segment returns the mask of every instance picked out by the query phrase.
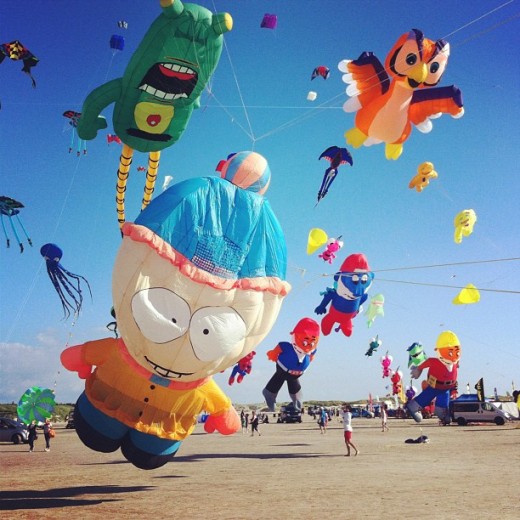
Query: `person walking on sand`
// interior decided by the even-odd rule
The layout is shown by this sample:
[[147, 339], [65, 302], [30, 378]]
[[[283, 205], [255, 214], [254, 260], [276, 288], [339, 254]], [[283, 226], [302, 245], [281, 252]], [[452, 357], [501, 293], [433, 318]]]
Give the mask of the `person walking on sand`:
[[240, 416], [241, 420], [242, 432], [242, 434], [247, 433], [248, 425], [248, 417], [244, 410], [242, 409]]
[[33, 420], [28, 427], [28, 432], [29, 452], [33, 452], [34, 450], [34, 443], [38, 436], [37, 435], [36, 426], [37, 428], [36, 422], [37, 421]]
[[318, 421], [318, 423], [320, 427], [320, 433], [325, 435], [326, 431], [328, 422], [328, 415], [324, 407], [321, 407], [320, 411], [320, 415]]
[[383, 432], [385, 432], [389, 430], [387, 423], [388, 417], [388, 405], [386, 404], [382, 404], [381, 409], [382, 433]]
[[255, 436], [254, 435], [255, 430], [257, 432], [259, 436], [261, 435], [258, 429], [259, 420], [259, 416], [257, 415], [255, 411], [252, 412], [251, 423], [251, 436]]
[[50, 421], [51, 420], [47, 418], [44, 423], [43, 428], [44, 436], [46, 444], [45, 449], [46, 452], [50, 451], [50, 442], [52, 430], [52, 425]]
[[355, 455], [359, 455], [359, 451], [357, 448], [352, 442], [352, 434], [353, 430], [352, 425], [352, 418], [351, 407], [346, 404], [343, 407], [342, 415], [343, 419], [344, 431], [344, 437], [345, 443], [347, 450], [346, 456], [350, 456], [351, 446], [355, 451]]

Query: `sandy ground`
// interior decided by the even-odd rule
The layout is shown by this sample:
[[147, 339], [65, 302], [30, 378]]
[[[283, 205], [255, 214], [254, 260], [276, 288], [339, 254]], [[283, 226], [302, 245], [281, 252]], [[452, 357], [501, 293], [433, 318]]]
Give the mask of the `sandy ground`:
[[[261, 437], [240, 433], [230, 436], [204, 434], [201, 424], [183, 444], [174, 461], [155, 471], [141, 471], [125, 461], [120, 453], [103, 454], [90, 451], [79, 440], [74, 431], [58, 427], [50, 452], [45, 452], [43, 435], [39, 436], [34, 453], [29, 453], [26, 445], [0, 444], [0, 510], [9, 510], [1, 518], [104, 519], [134, 518], [151, 519], [313, 519], [485, 519], [489, 518], [520, 519], [518, 488], [520, 477], [520, 424], [441, 427], [433, 419], [418, 425], [409, 420], [390, 419], [390, 432], [381, 433], [379, 419], [354, 419], [354, 441], [360, 450], [359, 456], [345, 457], [342, 424], [335, 418], [326, 434], [321, 434], [315, 422], [307, 415], [301, 424], [261, 424]], [[429, 444], [405, 444], [405, 439], [429, 436]]]

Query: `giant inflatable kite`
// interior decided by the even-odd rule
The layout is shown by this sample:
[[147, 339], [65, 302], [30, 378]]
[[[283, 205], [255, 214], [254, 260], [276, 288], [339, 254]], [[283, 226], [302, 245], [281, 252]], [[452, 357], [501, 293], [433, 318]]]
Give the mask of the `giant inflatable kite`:
[[291, 333], [292, 342], [281, 342], [273, 349], [267, 352], [269, 360], [276, 362], [276, 371], [263, 390], [263, 395], [270, 411], [275, 411], [276, 396], [283, 385], [287, 381], [289, 394], [295, 408], [300, 410], [302, 406], [302, 394], [299, 379], [315, 356], [319, 339], [320, 327], [317, 322], [309, 318], [302, 318]]
[[439, 335], [435, 348], [438, 358], [428, 358], [417, 366], [412, 366], [411, 371], [412, 377], [418, 379], [424, 369], [428, 367], [427, 385], [419, 395], [405, 405], [416, 422], [422, 422], [421, 408], [429, 405], [435, 398], [435, 415], [445, 424], [449, 424], [451, 420], [449, 410], [450, 394], [457, 386], [457, 378], [460, 355], [460, 343], [458, 337], [451, 331], [444, 331]]
[[440, 80], [445, 70], [450, 50], [448, 43], [443, 40], [435, 41], [425, 38], [420, 30], [414, 29], [400, 37], [387, 55], [384, 67], [376, 56], [371, 52], [363, 52], [357, 60], [342, 60], [337, 67], [344, 73], [343, 81], [348, 84], [347, 95], [352, 96], [343, 106], [345, 112], [357, 112], [355, 119], [355, 127], [345, 132], [346, 142], [356, 148], [384, 142], [386, 158], [396, 160], [401, 155], [404, 143], [408, 138], [414, 124], [423, 134], [432, 130], [431, 119], [438, 117], [444, 113], [448, 113], [457, 118], [464, 114], [461, 91], [453, 86], [432, 89]]
[[122, 227], [123, 240], [115, 262], [113, 274], [113, 301], [120, 338], [107, 338], [68, 348], [60, 355], [63, 365], [86, 379], [85, 392], [79, 397], [75, 410], [76, 431], [84, 444], [96, 451], [113, 452], [120, 448], [126, 459], [139, 468], [152, 469], [162, 466], [172, 459], [182, 442], [194, 430], [198, 414], [204, 410], [209, 416], [204, 425], [205, 431], [232, 434], [240, 429], [240, 420], [229, 399], [212, 379], [212, 375], [230, 367], [256, 348], [273, 326], [290, 286], [285, 280], [287, 257], [285, 241], [281, 228], [267, 200], [255, 191], [242, 188], [225, 179], [214, 177], [198, 177], [174, 184], [152, 201], [133, 223], [128, 222]]
[[323, 298], [319, 306], [314, 310], [317, 315], [326, 314], [321, 321], [321, 330], [324, 335], [329, 335], [334, 325], [339, 324], [335, 331], [341, 330], [345, 336], [352, 336], [352, 319], [359, 313], [361, 305], [367, 300], [367, 292], [374, 278], [374, 273], [370, 269], [365, 255], [357, 253], [347, 257], [341, 266], [340, 271], [334, 275], [334, 286], [327, 288], [322, 294]]
[[100, 115], [104, 108], [114, 102], [113, 121], [114, 130], [124, 144], [119, 164], [116, 199], [119, 223], [121, 228], [125, 221], [125, 196], [126, 184], [134, 151], [149, 152], [148, 170], [142, 205], [143, 210], [151, 199], [154, 189], [161, 151], [177, 142], [185, 130], [194, 109], [199, 107], [201, 94], [218, 63], [223, 45], [222, 34], [232, 29], [232, 17], [227, 13], [212, 14], [209, 10], [194, 4], [184, 4], [179, 0], [161, 0], [162, 13], [153, 23], [129, 62], [122, 78], [115, 79], [97, 88], [89, 94], [84, 103], [77, 130], [79, 138], [89, 140], [95, 138], [98, 131], [107, 127], [106, 119]]

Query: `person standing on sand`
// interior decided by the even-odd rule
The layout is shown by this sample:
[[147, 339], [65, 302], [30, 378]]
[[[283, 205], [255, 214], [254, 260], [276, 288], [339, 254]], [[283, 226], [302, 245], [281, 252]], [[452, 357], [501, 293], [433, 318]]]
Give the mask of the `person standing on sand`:
[[254, 435], [255, 430], [257, 432], [259, 436], [261, 435], [258, 429], [259, 420], [259, 416], [257, 415], [255, 411], [252, 412], [251, 423], [251, 436], [255, 436]]
[[320, 427], [320, 433], [325, 435], [328, 422], [328, 416], [326, 410], [322, 407], [321, 406], [320, 412], [320, 416], [318, 420], [318, 423]]
[[34, 443], [38, 436], [37, 435], [36, 426], [37, 428], [36, 422], [37, 421], [33, 420], [28, 427], [28, 432], [29, 452], [33, 452], [34, 450]]
[[45, 449], [46, 452], [50, 451], [50, 444], [52, 425], [50, 421], [51, 420], [47, 418], [44, 423], [43, 428], [44, 436], [46, 444]]
[[351, 407], [346, 404], [343, 407], [342, 415], [343, 419], [344, 431], [344, 437], [345, 443], [347, 450], [347, 455], [345, 456], [350, 456], [351, 446], [355, 451], [355, 455], [359, 455], [359, 451], [357, 448], [352, 442], [352, 434], [353, 430], [352, 425], [352, 418]]
[[386, 404], [382, 404], [381, 409], [382, 433], [383, 432], [385, 432], [389, 430], [387, 423], [388, 417], [388, 405]]

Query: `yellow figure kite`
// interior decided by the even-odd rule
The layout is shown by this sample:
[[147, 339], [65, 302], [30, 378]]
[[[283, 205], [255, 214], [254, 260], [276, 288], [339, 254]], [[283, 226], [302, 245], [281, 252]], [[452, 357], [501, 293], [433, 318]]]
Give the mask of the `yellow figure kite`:
[[418, 167], [417, 173], [411, 180], [409, 184], [410, 190], [415, 188], [417, 192], [421, 192], [429, 183], [430, 179], [437, 178], [438, 176], [437, 172], [434, 169], [433, 163], [429, 162], [422, 162]]
[[474, 225], [477, 221], [477, 217], [475, 211], [472, 209], [466, 209], [457, 214], [454, 220], [455, 231], [454, 234], [454, 239], [455, 243], [460, 244], [464, 235], [466, 237], [472, 234]]

